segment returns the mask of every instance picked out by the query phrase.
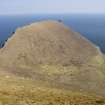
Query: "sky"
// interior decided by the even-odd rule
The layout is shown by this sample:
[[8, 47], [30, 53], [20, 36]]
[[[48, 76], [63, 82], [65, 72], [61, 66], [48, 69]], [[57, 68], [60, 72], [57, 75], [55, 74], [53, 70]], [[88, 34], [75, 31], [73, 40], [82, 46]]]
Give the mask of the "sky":
[[25, 14], [46, 13], [105, 13], [105, 0], [0, 0], [0, 14]]

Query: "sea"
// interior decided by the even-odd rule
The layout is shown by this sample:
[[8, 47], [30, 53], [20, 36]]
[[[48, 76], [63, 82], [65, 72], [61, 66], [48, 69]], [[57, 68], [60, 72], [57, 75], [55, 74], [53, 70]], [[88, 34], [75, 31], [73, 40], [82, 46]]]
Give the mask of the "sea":
[[12, 33], [14, 33], [17, 28], [22, 27], [26, 25], [30, 24], [37, 21], [46, 20], [54, 20], [61, 21], [70, 28], [75, 31], [80, 33], [94, 44], [101, 49], [102, 52], [105, 53], [105, 14], [31, 14], [29, 15], [0, 15], [0, 47], [2, 47], [7, 39], [10, 37], [11, 37]]

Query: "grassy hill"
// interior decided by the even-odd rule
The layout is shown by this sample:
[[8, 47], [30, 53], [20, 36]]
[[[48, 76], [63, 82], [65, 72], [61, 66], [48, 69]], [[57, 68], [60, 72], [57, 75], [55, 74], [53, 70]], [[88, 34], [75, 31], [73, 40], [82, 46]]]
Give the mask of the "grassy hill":
[[[83, 37], [78, 33], [74, 32], [67, 27], [62, 23], [60, 23], [56, 21], [43, 21], [41, 22], [37, 22], [27, 26], [17, 29], [13, 36], [8, 40], [5, 46], [1, 49], [0, 54], [0, 58], [2, 61], [2, 65], [5, 66], [13, 66], [17, 67], [22, 66], [26, 66], [31, 67], [35, 65], [36, 64], [40, 64], [63, 65], [69, 65], [74, 64], [75, 66], [79, 66], [87, 63], [96, 56], [101, 57], [101, 53], [98, 48], [89, 41]], [[11, 58], [11, 63], [10, 61]]]
[[43, 21], [41, 22], [33, 23], [33, 24], [17, 29], [13, 36], [9, 39], [4, 47], [0, 51], [0, 104], [3, 105], [104, 105], [105, 103], [105, 58], [98, 48], [89, 41], [83, 37], [78, 33], [74, 32], [67, 27], [62, 23], [54, 21]]
[[1, 69], [0, 74], [0, 104], [3, 105], [104, 105], [105, 103], [105, 98], [101, 96], [86, 92], [77, 91], [69, 90], [60, 86], [60, 84], [57, 85], [53, 84], [52, 85], [47, 81], [39, 80], [35, 80], [28, 78], [22, 77], [5, 72], [3, 69]]

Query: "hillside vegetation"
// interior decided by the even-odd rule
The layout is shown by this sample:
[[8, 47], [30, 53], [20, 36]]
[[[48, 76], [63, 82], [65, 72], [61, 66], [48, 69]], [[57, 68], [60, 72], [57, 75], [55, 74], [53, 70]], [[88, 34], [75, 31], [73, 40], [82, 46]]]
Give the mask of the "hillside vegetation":
[[44, 81], [44, 82], [40, 80], [34, 80], [27, 78], [23, 77], [19, 77], [15, 75], [10, 74], [3, 71], [0, 71], [0, 105], [104, 105], [105, 103], [105, 98], [101, 96], [89, 93], [88, 93], [77, 91], [66, 90], [65, 88], [60, 89], [60, 87], [58, 88], [57, 86], [55, 89], [55, 85], [51, 85], [47, 82], [49, 81]]
[[27, 26], [17, 29], [11, 38], [9, 38], [4, 47], [0, 51], [0, 105], [105, 105], [105, 57], [97, 47], [78, 33], [74, 32], [67, 27], [62, 23], [55, 21], [43, 21], [41, 22], [37, 22]]

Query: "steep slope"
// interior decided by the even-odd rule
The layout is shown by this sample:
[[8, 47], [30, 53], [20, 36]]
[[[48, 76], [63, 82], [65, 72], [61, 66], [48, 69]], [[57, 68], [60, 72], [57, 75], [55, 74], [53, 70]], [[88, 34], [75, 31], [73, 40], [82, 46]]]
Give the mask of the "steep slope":
[[78, 65], [86, 64], [87, 62], [96, 56], [100, 56], [100, 53], [98, 49], [92, 44], [87, 40], [77, 33], [72, 31], [61, 23], [54, 21], [45, 21], [41, 22], [38, 22], [22, 28], [16, 30], [15, 34], [10, 38], [4, 47], [0, 52], [0, 57], [2, 60], [4, 67], [5, 65], [12, 66], [32, 66], [36, 64], [54, 64], [69, 65], [73, 63], [73, 64]]
[[[5, 45], [0, 51], [0, 101], [7, 102], [9, 101], [11, 105], [11, 99], [13, 104], [18, 103], [15, 105], [23, 105], [28, 103], [32, 105], [39, 103], [38, 105], [46, 105], [44, 104], [51, 105], [59, 104], [62, 105], [66, 105], [68, 101], [70, 105], [74, 105], [77, 100], [78, 105], [96, 105], [105, 104], [104, 99], [101, 99], [101, 97], [95, 96], [92, 94], [103, 96], [105, 96], [105, 83], [104, 66], [103, 68], [104, 62], [103, 55], [97, 47], [78, 33], [74, 32], [67, 27], [62, 23], [55, 21], [43, 21], [41, 22], [37, 22], [27, 26], [17, 29], [13, 36], [7, 41]], [[19, 104], [20, 101], [24, 103]], [[76, 92], [73, 94], [74, 90]], [[18, 102], [15, 101], [18, 100]]]

